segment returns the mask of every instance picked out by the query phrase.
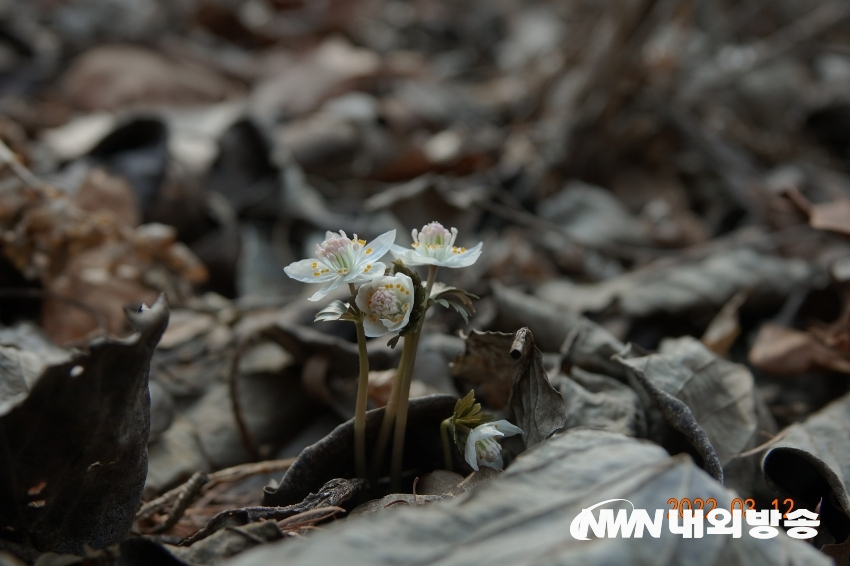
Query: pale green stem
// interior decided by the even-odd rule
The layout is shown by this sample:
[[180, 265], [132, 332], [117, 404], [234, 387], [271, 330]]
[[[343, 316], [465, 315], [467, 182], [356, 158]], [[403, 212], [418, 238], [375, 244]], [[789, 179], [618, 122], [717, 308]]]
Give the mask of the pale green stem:
[[436, 278], [438, 266], [428, 266], [428, 275], [425, 293], [425, 307], [417, 326], [413, 332], [405, 337], [405, 343], [403, 357], [403, 366], [399, 367], [400, 377], [399, 401], [396, 416], [391, 467], [391, 492], [397, 492], [400, 488], [401, 477], [403, 462], [404, 444], [409, 402], [409, 393], [419, 340], [427, 309], [431, 291]]
[[448, 432], [448, 429], [451, 423], [451, 416], [441, 423], [441, 437], [443, 449], [444, 461], [444, 469], [448, 471], [452, 471], [453, 465], [452, 455]]
[[371, 474], [373, 478], [377, 478], [384, 460], [387, 446], [393, 429], [399, 398], [400, 383], [402, 370], [405, 358], [404, 348], [403, 350], [399, 365], [394, 376], [390, 394], [387, 403], [373, 454], [372, 461]]
[[407, 422], [409, 394], [413, 368], [421, 327], [405, 337], [405, 356], [404, 364], [400, 369], [400, 376], [399, 401], [396, 414], [391, 467], [391, 492], [398, 492], [400, 487], [406, 426]]
[[[359, 377], [357, 397], [355, 410], [354, 431], [355, 471], [357, 477], [366, 479], [367, 475], [366, 445], [365, 441], [366, 433], [366, 413], [368, 397], [368, 381], [369, 367], [368, 354], [366, 346], [366, 338], [362, 319], [356, 323], [357, 338], [359, 354]], [[355, 304], [356, 291], [353, 284], [349, 284], [351, 295], [351, 305]]]
[[[426, 311], [427, 309], [427, 303], [430, 298], [430, 294], [437, 275], [438, 266], [428, 265], [428, 276], [426, 286], [426, 299], [425, 297], [426, 305]], [[423, 321], [424, 319], [424, 312], [423, 314]], [[421, 327], [421, 321], [420, 323], [420, 329]]]

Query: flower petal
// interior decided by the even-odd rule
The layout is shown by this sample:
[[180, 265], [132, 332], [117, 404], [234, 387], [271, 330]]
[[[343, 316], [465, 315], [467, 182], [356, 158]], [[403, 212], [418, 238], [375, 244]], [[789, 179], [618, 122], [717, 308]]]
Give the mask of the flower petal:
[[331, 282], [324, 286], [311, 296], [308, 300], [313, 301], [317, 301], [323, 298], [338, 287], [343, 283], [343, 278], [335, 275], [334, 279]]
[[364, 284], [359, 288], [355, 297], [355, 303], [360, 311], [365, 313], [369, 311], [369, 302], [368, 295], [373, 292], [376, 286], [375, 278], [371, 282]]
[[337, 277], [337, 273], [327, 273], [316, 276], [315, 274], [319, 271], [320, 267], [314, 267], [314, 264], [318, 266], [324, 265], [316, 259], [304, 259], [293, 263], [284, 268], [285, 273], [291, 278], [306, 283], [323, 283], [331, 280]]
[[481, 250], [484, 244], [480, 242], [476, 246], [459, 254], [454, 254], [446, 259], [446, 260], [442, 265], [446, 267], [455, 268], [465, 267], [473, 264], [481, 254]]
[[500, 420], [489, 424], [495, 428], [499, 431], [506, 437], [513, 436], [517, 434], [524, 434], [523, 430], [506, 420]]
[[503, 458], [502, 458], [501, 454], [496, 460], [491, 462], [484, 460], [481, 461], [481, 465], [492, 468], [498, 470], [503, 470], [504, 464]]
[[[396, 233], [395, 228], [379, 236], [365, 245], [361, 260], [358, 260], [358, 264], [381, 259], [391, 248], [394, 244]], [[369, 249], [373, 250], [369, 254], [366, 253]]]
[[363, 321], [364, 327], [364, 332], [366, 336], [371, 338], [375, 337], [379, 337], [390, 332], [380, 321], [374, 322], [367, 317], [365, 317]]
[[467, 439], [464, 454], [465, 459], [470, 466], [473, 470], [478, 471], [479, 469], [476, 449], [475, 446], [475, 439], [473, 438], [474, 430], [469, 434], [469, 436]]
[[439, 263], [436, 259], [421, 255], [414, 249], [401, 248], [397, 250], [395, 245], [391, 252], [396, 259], [401, 259], [407, 266], [430, 265], [439, 265]]
[[360, 284], [370, 281], [377, 277], [383, 276], [386, 268], [385, 264], [381, 262], [378, 262], [367, 265], [371, 265], [370, 271], [366, 272], [365, 269], [357, 272], [350, 273], [345, 279], [346, 283]]
[[389, 252], [392, 255], [394, 259], [400, 259], [404, 260], [407, 256], [409, 252], [414, 251], [408, 248], [405, 248], [396, 244], [390, 246]]

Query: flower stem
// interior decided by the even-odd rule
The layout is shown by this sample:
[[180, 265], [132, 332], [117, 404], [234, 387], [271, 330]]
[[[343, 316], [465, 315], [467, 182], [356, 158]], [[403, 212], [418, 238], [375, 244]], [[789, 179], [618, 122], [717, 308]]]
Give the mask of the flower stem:
[[421, 326], [417, 330], [405, 337], [404, 354], [404, 364], [400, 369], [399, 393], [398, 397], [399, 401], [396, 414], [391, 467], [391, 492], [398, 492], [400, 487], [406, 426], [407, 422], [409, 394], [416, 351], [418, 344]]
[[407, 420], [409, 400], [409, 395], [416, 355], [419, 341], [430, 298], [430, 294], [436, 278], [438, 267], [429, 265], [426, 286], [424, 311], [415, 330], [405, 337], [405, 342], [402, 357], [404, 362], [399, 368], [399, 378], [398, 407], [396, 411], [396, 415], [391, 467], [391, 491], [396, 492], [400, 489], [400, 485], [403, 461], [404, 444]]
[[399, 365], [394, 376], [390, 394], [387, 403], [372, 458], [371, 475], [373, 479], [377, 478], [384, 460], [387, 446], [392, 432], [399, 400], [399, 395], [401, 375], [405, 359], [405, 351], [403, 349]]
[[[438, 270], [438, 266], [428, 265], [428, 276], [427, 278], [425, 299], [426, 303], [426, 311], [427, 309], [427, 305], [433, 285], [435, 281], [437, 272]], [[420, 323], [420, 329], [421, 327], [421, 321]], [[423, 318], [424, 321], [424, 315]]]
[[444, 461], [444, 469], [448, 471], [452, 471], [453, 466], [451, 448], [450, 441], [449, 443], [448, 429], [451, 424], [451, 416], [441, 423], [441, 437], [443, 449]]
[[[366, 346], [366, 338], [362, 319], [355, 323], [356, 327], [359, 356], [359, 377], [357, 397], [355, 410], [354, 431], [355, 473], [358, 478], [367, 478], [366, 448], [365, 444], [366, 426], [366, 413], [368, 397], [368, 381], [369, 367], [368, 354]], [[355, 304], [356, 291], [353, 284], [349, 284], [351, 295], [351, 305]]]

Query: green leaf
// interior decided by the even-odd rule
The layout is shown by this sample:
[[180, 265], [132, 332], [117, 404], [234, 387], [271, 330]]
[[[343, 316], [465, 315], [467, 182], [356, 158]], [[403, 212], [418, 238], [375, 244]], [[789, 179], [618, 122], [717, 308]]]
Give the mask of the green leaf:
[[455, 310], [463, 317], [464, 321], [468, 323], [469, 316], [476, 312], [472, 299], [477, 299], [478, 297], [461, 289], [447, 286], [443, 284], [438, 283], [432, 292], [431, 301], [437, 303], [446, 308], [450, 306]]
[[474, 391], [470, 390], [467, 395], [457, 401], [455, 408], [453, 417], [456, 418], [463, 416], [468, 409], [473, 406], [475, 402]]
[[349, 314], [349, 305], [339, 300], [335, 300], [315, 315], [314, 322], [323, 321], [350, 320], [349, 318], [342, 318]]

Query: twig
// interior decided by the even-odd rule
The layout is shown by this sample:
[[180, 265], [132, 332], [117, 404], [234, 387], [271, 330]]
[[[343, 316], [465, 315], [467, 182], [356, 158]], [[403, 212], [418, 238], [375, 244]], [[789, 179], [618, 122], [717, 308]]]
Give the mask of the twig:
[[[267, 461], [243, 464], [224, 469], [208, 474], [207, 481], [201, 488], [201, 493], [205, 493], [217, 485], [226, 482], [234, 482], [249, 476], [277, 471], [285, 471], [290, 467], [296, 458], [287, 458], [287, 459]], [[187, 484], [192, 481], [191, 477], [187, 482], [165, 493], [142, 506], [136, 515], [136, 519], [141, 521], [149, 518], [159, 510], [173, 502], [185, 489]]]
[[28, 168], [19, 162], [16, 156], [4, 142], [0, 139], [0, 162], [10, 168], [14, 174], [18, 176], [25, 184], [32, 188], [39, 188], [43, 186], [42, 181], [35, 176]]
[[290, 518], [306, 511], [320, 508], [335, 507], [348, 500], [357, 492], [364, 488], [368, 483], [364, 480], [357, 477], [351, 480], [333, 479], [326, 483], [317, 493], [308, 495], [301, 503], [282, 507], [269, 507], [261, 506], [227, 510], [215, 516], [202, 528], [190, 537], [183, 541], [180, 546], [189, 546], [223, 528], [230, 526], [241, 526], [263, 520], [274, 520], [278, 521]]
[[294, 529], [313, 524], [332, 517], [339, 513], [344, 513], [346, 510], [338, 506], [330, 506], [306, 511], [285, 519], [278, 521], [278, 524], [281, 529]]
[[151, 531], [156, 534], [165, 532], [176, 524], [180, 520], [191, 503], [196, 499], [204, 485], [210, 480], [205, 472], [196, 472], [182, 487], [181, 491], [174, 502], [166, 520]]
[[231, 405], [239, 436], [251, 462], [255, 462], [260, 460], [260, 456], [253, 437], [248, 427], [241, 408], [239, 400], [238, 379], [239, 374], [238, 369], [239, 361], [244, 350], [246, 349], [248, 342], [244, 342], [237, 346], [231, 361], [228, 379], [229, 390], [231, 401]]
[[786, 436], [788, 432], [792, 429], [789, 427], [780, 432], [775, 436], [766, 442], [760, 445], [741, 453], [732, 456], [732, 459], [743, 458], [756, 454], [768, 448]]

